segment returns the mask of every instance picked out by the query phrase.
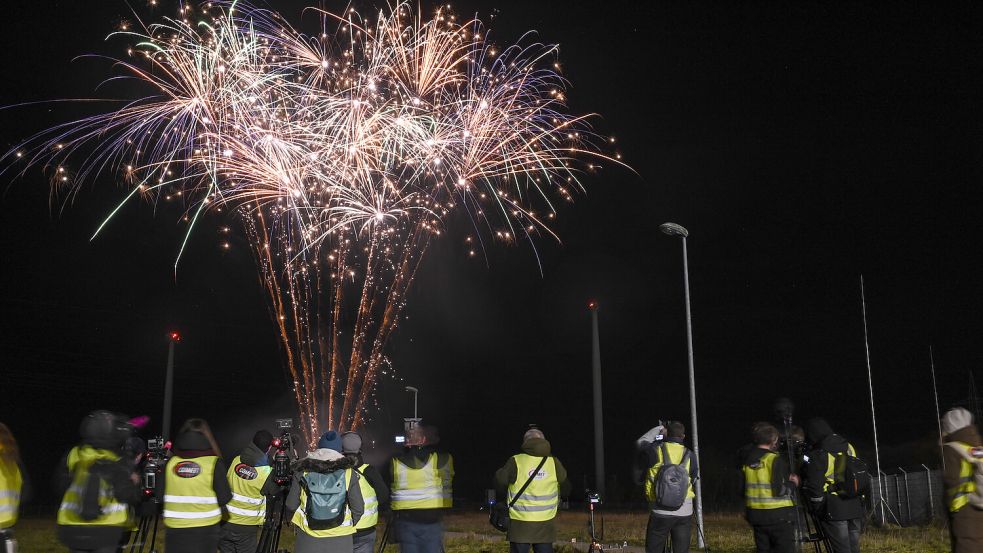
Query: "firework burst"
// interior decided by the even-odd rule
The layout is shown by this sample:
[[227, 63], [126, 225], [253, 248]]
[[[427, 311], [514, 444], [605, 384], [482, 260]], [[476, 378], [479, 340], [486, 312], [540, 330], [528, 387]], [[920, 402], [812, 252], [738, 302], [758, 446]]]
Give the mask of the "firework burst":
[[[28, 140], [9, 155], [51, 168], [59, 189], [72, 187], [100, 173], [115, 172], [130, 189], [120, 206], [133, 199], [183, 201], [188, 227], [177, 260], [201, 215], [210, 210], [232, 213], [250, 244], [278, 333], [305, 434], [311, 443], [323, 428], [359, 428], [373, 405], [375, 383], [388, 363], [384, 351], [405, 307], [405, 298], [429, 243], [444, 233], [454, 212], [470, 222], [468, 253], [481, 254], [480, 244], [530, 242], [549, 231], [557, 205], [581, 187], [576, 177], [592, 158], [603, 158], [584, 119], [565, 113], [566, 83], [556, 70], [555, 47], [528, 40], [501, 50], [491, 43], [480, 20], [461, 21], [443, 8], [428, 18], [402, 3], [365, 18], [353, 10], [337, 15], [312, 9], [322, 24], [320, 34], [302, 34], [275, 13], [239, 3], [212, 2], [201, 8], [183, 7], [177, 16], [151, 25], [128, 22], [117, 34], [129, 39], [128, 56], [114, 61], [124, 77], [135, 79], [153, 91], [119, 109], [55, 127]], [[64, 167], [73, 156], [82, 158], [78, 171], [69, 176]]]

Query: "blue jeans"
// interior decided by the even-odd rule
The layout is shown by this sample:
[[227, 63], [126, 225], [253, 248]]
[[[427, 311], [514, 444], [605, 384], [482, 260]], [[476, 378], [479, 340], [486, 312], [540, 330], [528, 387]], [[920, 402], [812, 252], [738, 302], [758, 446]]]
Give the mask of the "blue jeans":
[[443, 527], [441, 522], [418, 522], [397, 518], [394, 522], [396, 535], [400, 548], [400, 553], [442, 553], [443, 547]]

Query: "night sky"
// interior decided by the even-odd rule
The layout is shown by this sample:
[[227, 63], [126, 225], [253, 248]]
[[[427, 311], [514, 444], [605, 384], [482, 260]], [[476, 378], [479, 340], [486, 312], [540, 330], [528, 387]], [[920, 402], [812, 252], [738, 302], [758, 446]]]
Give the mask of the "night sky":
[[[592, 471], [589, 299], [599, 300], [608, 472], [618, 477], [624, 497], [634, 439], [661, 418], [689, 421], [681, 247], [656, 227], [674, 220], [688, 228], [701, 446], [708, 508], [727, 506], [726, 474], [753, 421], [769, 418], [774, 398], [785, 395], [797, 402], [797, 419], [824, 415], [872, 461], [873, 444], [860, 297], [860, 274], [864, 274], [882, 469], [939, 464], [928, 346], [934, 347], [941, 408], [970, 402], [972, 372], [983, 387], [980, 254], [981, 224], [983, 5], [890, 3], [879, 7], [817, 3], [704, 3], [471, 0], [454, 4], [459, 14], [493, 15], [493, 34], [502, 45], [535, 28], [545, 42], [558, 42], [573, 112], [596, 112], [595, 129], [617, 137], [618, 152], [637, 173], [611, 165], [583, 179], [587, 192], [561, 211], [556, 227], [562, 243], [543, 239], [532, 249], [528, 243], [490, 248], [487, 262], [466, 256], [463, 227], [434, 242], [409, 296], [408, 316], [389, 346], [402, 381], [381, 381], [379, 410], [368, 434], [388, 444], [413, 406], [405, 384], [420, 388], [420, 415], [441, 429], [443, 446], [456, 455], [457, 495], [478, 500], [494, 469], [516, 450], [528, 423], [541, 425], [579, 489]], [[168, 330], [179, 329], [185, 337], [178, 350], [174, 425], [193, 415], [212, 421], [226, 455], [232, 456], [252, 431], [292, 412], [277, 343], [247, 245], [240, 237], [221, 249], [218, 228], [233, 222], [214, 215], [195, 235], [175, 278], [173, 264], [183, 235], [177, 208], [130, 204], [93, 243], [87, 239], [124, 194], [109, 175], [83, 185], [77, 196], [52, 198], [40, 169], [17, 179], [5, 172], [0, 210], [0, 364], [3, 376], [0, 415], [20, 441], [30, 474], [45, 491], [54, 463], [76, 438], [78, 422], [89, 410], [104, 408], [159, 418]], [[124, 2], [6, 1], [0, 105], [51, 99], [123, 95], [126, 88], [95, 89], [113, 71], [105, 61], [72, 58], [87, 53], [121, 55], [122, 43], [102, 41], [122, 18], [132, 19]], [[0, 110], [0, 150], [50, 126], [98, 111], [95, 105], [55, 104]], [[300, 1], [273, 1], [271, 5], [304, 28]]]

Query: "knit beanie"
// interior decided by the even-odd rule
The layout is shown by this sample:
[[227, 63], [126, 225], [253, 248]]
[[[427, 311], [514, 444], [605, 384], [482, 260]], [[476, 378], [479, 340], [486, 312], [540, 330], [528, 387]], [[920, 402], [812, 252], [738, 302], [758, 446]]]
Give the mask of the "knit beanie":
[[355, 432], [347, 432], [341, 435], [341, 441], [342, 447], [341, 452], [344, 454], [356, 454], [361, 452], [362, 440], [359, 434]]
[[943, 434], [948, 435], [973, 424], [973, 417], [970, 411], [960, 407], [949, 410], [942, 418], [941, 421]]
[[273, 436], [268, 430], [263, 429], [256, 432], [252, 440], [253, 444], [262, 451], [266, 452], [269, 448], [273, 440]]
[[523, 438], [523, 442], [527, 441], [534, 438], [545, 439], [544, 433], [540, 430], [536, 428], [531, 428], [525, 432]]
[[318, 449], [330, 449], [338, 452], [342, 452], [342, 440], [338, 433], [334, 431], [328, 431], [322, 435], [318, 442]]

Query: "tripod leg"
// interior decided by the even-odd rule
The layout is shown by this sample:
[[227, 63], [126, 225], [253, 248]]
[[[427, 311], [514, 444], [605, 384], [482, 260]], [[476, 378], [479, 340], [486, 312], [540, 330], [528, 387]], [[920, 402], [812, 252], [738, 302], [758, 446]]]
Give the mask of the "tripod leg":
[[150, 542], [150, 549], [151, 553], [156, 553], [156, 538], [158, 530], [159, 516], [154, 515], [153, 520], [153, 527], [152, 536]]

